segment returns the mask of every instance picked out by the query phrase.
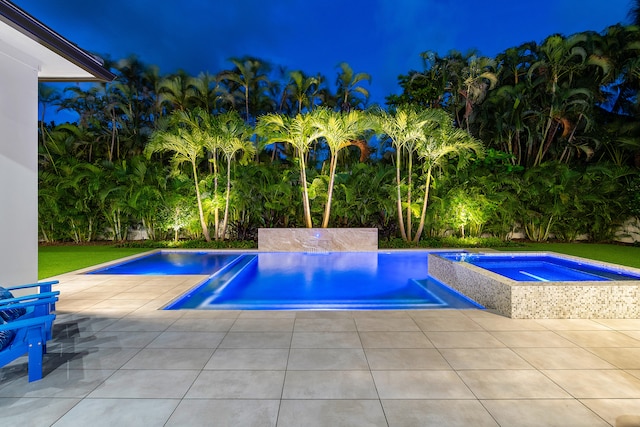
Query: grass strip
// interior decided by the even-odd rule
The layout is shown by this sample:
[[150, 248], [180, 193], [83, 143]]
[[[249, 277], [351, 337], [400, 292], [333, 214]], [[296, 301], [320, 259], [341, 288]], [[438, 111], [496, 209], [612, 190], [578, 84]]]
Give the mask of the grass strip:
[[554, 252], [622, 265], [638, 268], [640, 268], [640, 247], [636, 246], [629, 246], [613, 244], [583, 243], [526, 243], [524, 246], [503, 248], [495, 248], [499, 250], [511, 252], [516, 251], [543, 251]]
[[39, 255], [38, 260], [38, 280], [43, 279], [110, 261], [148, 251], [151, 249], [147, 248], [119, 248], [107, 245], [56, 245], [54, 246], [40, 246], [38, 251]]

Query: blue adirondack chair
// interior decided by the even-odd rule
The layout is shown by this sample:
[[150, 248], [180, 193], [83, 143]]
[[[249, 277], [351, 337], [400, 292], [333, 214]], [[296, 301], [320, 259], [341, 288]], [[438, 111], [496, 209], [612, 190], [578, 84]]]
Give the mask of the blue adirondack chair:
[[46, 342], [52, 338], [52, 330], [53, 322], [56, 316], [52, 312], [55, 308], [55, 303], [58, 299], [59, 291], [51, 291], [51, 286], [58, 281], [53, 281], [19, 286], [7, 287], [10, 291], [18, 289], [39, 288], [37, 293], [12, 298], [0, 299], [0, 311], [8, 312], [18, 309], [24, 309], [26, 313], [15, 319], [0, 325], [0, 331], [6, 331], [11, 330], [15, 331], [15, 336], [8, 346], [0, 351], [0, 368], [22, 356], [28, 353], [28, 382], [36, 381], [42, 378], [42, 368], [43, 356], [46, 352]]

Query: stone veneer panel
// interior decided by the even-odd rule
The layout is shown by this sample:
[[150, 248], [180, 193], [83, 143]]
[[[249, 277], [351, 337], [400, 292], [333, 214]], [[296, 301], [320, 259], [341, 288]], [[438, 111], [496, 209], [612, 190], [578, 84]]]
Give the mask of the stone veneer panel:
[[378, 230], [374, 228], [259, 228], [258, 233], [258, 250], [268, 252], [353, 252], [378, 251]]
[[[548, 282], [518, 282], [468, 263], [452, 261], [430, 254], [428, 263], [430, 275], [493, 311], [508, 317], [524, 319], [543, 318], [640, 318], [640, 281]], [[590, 264], [607, 266], [611, 264], [589, 261]], [[569, 259], [585, 261], [576, 257], [564, 256]]]

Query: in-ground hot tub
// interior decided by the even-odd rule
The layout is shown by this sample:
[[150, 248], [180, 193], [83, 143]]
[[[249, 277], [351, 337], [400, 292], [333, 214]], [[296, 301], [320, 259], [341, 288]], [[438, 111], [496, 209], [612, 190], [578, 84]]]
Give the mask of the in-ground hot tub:
[[551, 253], [479, 253], [451, 252], [451, 253], [430, 253], [428, 265], [430, 275], [467, 296], [487, 308], [505, 316], [515, 318], [640, 318], [640, 270], [576, 257]]

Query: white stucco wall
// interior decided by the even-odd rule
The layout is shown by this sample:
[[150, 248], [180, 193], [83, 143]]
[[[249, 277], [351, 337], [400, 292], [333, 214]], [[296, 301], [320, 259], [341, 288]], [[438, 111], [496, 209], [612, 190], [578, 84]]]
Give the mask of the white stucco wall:
[[37, 214], [38, 210], [37, 191], [38, 186], [37, 173], [37, 136], [38, 80], [37, 61], [22, 54], [17, 55], [0, 42], [0, 286], [36, 282], [38, 267], [38, 251]]

